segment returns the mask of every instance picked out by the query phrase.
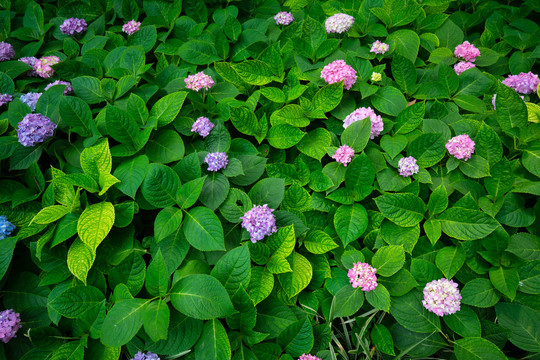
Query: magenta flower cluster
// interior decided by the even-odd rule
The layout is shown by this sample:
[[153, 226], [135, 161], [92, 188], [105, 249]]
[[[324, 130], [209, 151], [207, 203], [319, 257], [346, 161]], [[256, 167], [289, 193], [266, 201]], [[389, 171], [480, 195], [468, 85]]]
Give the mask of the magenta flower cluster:
[[378, 286], [376, 274], [376, 269], [370, 265], [362, 262], [358, 262], [352, 265], [354, 266], [348, 271], [349, 280], [353, 288], [361, 287], [361, 290], [368, 292], [374, 290]]
[[255, 206], [244, 214], [244, 216], [240, 218], [242, 222], [241, 226], [249, 232], [251, 237], [251, 242], [254, 243], [261, 240], [266, 236], [271, 234], [277, 231], [275, 217], [272, 213], [275, 209], [270, 209], [267, 204]]
[[0, 340], [7, 344], [11, 339], [16, 337], [16, 332], [21, 328], [20, 321], [20, 314], [15, 312], [14, 313], [14, 309], [5, 310], [0, 313]]
[[434, 313], [439, 316], [453, 314], [460, 310], [460, 302], [462, 298], [458, 288], [458, 284], [448, 279], [443, 278], [441, 279], [432, 281], [427, 283], [423, 291], [424, 297], [422, 301], [423, 306], [429, 311]]
[[332, 156], [333, 159], [347, 167], [347, 164], [351, 162], [351, 160], [354, 155], [354, 149], [350, 147], [347, 145], [341, 145]]
[[192, 126], [191, 131], [196, 133], [203, 137], [204, 138], [209, 135], [210, 131], [212, 130], [215, 125], [206, 117], [199, 117], [194, 123]]
[[294, 21], [294, 17], [293, 17], [292, 13], [283, 11], [278, 13], [274, 16], [274, 20], [275, 20], [277, 25], [283, 25], [287, 26], [288, 25]]
[[371, 123], [371, 130], [370, 139], [374, 139], [375, 137], [379, 136], [383, 129], [384, 125], [381, 116], [376, 114], [371, 107], [362, 107], [357, 109], [347, 116], [344, 120], [343, 128], [347, 128], [351, 124], [362, 119], [369, 118]]
[[73, 35], [76, 33], [81, 33], [87, 30], [87, 24], [85, 20], [83, 19], [73, 18], [69, 18], [71, 19], [66, 19], [60, 27], [61, 32], [66, 35]]
[[34, 65], [35, 72], [41, 77], [43, 78], [47, 78], [51, 77], [54, 73], [54, 68], [53, 70], [52, 65], [58, 64], [60, 61], [59, 57], [55, 56], [46, 56], [39, 59], [37, 59]]
[[353, 26], [354, 22], [354, 17], [347, 14], [342, 13], [338, 13], [326, 19], [325, 23], [326, 33], [338, 33], [340, 34], [349, 30]]
[[43, 93], [30, 92], [21, 96], [20, 99], [21, 103], [25, 104], [30, 107], [31, 111], [35, 111], [37, 103], [42, 94]]
[[215, 84], [212, 78], [202, 72], [189, 76], [184, 80], [187, 88], [193, 90], [197, 92], [202, 89], [208, 90]]
[[218, 171], [218, 170], [226, 168], [226, 167], [228, 163], [228, 157], [226, 153], [222, 152], [211, 152], [206, 155], [204, 162], [208, 164], [208, 171]]
[[67, 95], [73, 92], [73, 88], [70, 82], [58, 80], [55, 81], [47, 85], [44, 90], [46, 91], [52, 87], [56, 85], [64, 85], [66, 86], [64, 90], [64, 95]]
[[481, 54], [478, 48], [476, 48], [472, 43], [471, 45], [469, 41], [464, 41], [464, 42], [456, 47], [454, 51], [454, 55], [459, 58], [466, 61], [474, 62], [479, 55]]
[[39, 113], [37, 114], [27, 114], [18, 125], [17, 132], [19, 142], [25, 147], [29, 147], [42, 142], [53, 136], [55, 127], [58, 126], [47, 117]]
[[123, 25], [122, 30], [124, 32], [128, 34], [129, 35], [131, 35], [138, 31], [141, 24], [141, 22], [138, 22], [134, 20], [132, 20]]
[[323, 78], [327, 84], [330, 84], [342, 81], [344, 81], [344, 88], [348, 90], [353, 86], [357, 79], [356, 71], [343, 60], [335, 60], [324, 67], [321, 73], [321, 78]]
[[300, 360], [322, 360], [320, 358], [310, 354], [303, 354], [297, 359]]
[[399, 160], [398, 164], [399, 172], [401, 176], [408, 177], [419, 172], [419, 166], [417, 165], [417, 161], [414, 157], [410, 156], [408, 157], [404, 157]]
[[522, 72], [517, 75], [509, 75], [506, 79], [502, 81], [503, 84], [513, 89], [517, 92], [523, 94], [530, 94], [536, 91], [540, 82], [539, 76], [535, 74], [530, 71], [527, 73]]
[[475, 147], [475, 143], [468, 135], [464, 134], [463, 135], [459, 135], [452, 138], [445, 144], [446, 148], [451, 155], [458, 159], [464, 160], [466, 161], [471, 158], [471, 156], [474, 152]]
[[1, 106], [10, 102], [13, 100], [13, 96], [9, 94], [0, 94], [0, 106]]
[[156, 354], [149, 351], [146, 353], [140, 351], [130, 360], [160, 360], [160, 357]]
[[15, 55], [14, 47], [10, 44], [2, 41], [1, 43], [0, 41], [0, 61], [4, 61], [12, 59]]
[[378, 40], [372, 44], [370, 51], [371, 52], [377, 54], [382, 54], [386, 53], [389, 49], [389, 45]]
[[454, 65], [454, 71], [455, 71], [457, 75], [459, 75], [463, 72], [471, 68], [477, 67], [476, 66], [474, 63], [465, 61], [461, 61]]

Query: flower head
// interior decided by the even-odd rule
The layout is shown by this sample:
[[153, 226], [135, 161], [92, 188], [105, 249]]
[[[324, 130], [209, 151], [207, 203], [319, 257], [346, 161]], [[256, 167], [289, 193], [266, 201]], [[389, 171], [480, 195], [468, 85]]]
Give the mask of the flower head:
[[471, 156], [474, 153], [475, 143], [468, 135], [464, 134], [462, 135], [456, 136], [450, 139], [445, 146], [449, 153], [457, 159], [461, 159], [467, 161]]
[[5, 343], [9, 342], [11, 339], [16, 337], [16, 332], [21, 328], [20, 321], [20, 314], [15, 312], [11, 309], [0, 312], [0, 339]]
[[389, 45], [378, 40], [372, 44], [370, 51], [371, 52], [377, 54], [382, 54], [386, 53], [389, 49]]
[[132, 20], [123, 25], [122, 30], [124, 32], [128, 34], [128, 35], [132, 35], [134, 33], [138, 31], [141, 24], [141, 22], [138, 22], [134, 20]]
[[73, 88], [70, 82], [58, 80], [55, 81], [47, 85], [44, 90], [46, 91], [52, 87], [56, 85], [64, 85], [66, 86], [64, 90], [64, 95], [67, 95], [73, 92]]
[[439, 316], [453, 314], [460, 310], [460, 304], [461, 296], [458, 288], [458, 284], [448, 279], [443, 278], [441, 279], [432, 281], [427, 283], [423, 291], [424, 297], [422, 303], [427, 310], [434, 313]]
[[322, 360], [320, 358], [310, 354], [303, 354], [297, 359], [300, 360]]
[[0, 215], [0, 240], [2, 240], [5, 238], [10, 236], [13, 231], [16, 227], [10, 222], [8, 221], [6, 216], [2, 215], [1, 217]]
[[0, 61], [4, 61], [12, 59], [15, 55], [14, 47], [10, 44], [2, 41], [1, 43], [0, 41]]
[[61, 26], [60, 24], [60, 29], [62, 33], [68, 35], [72, 35], [76, 33], [81, 33], [87, 30], [87, 24], [85, 20], [83, 19], [74, 18], [70, 18], [65, 20]]
[[39, 59], [35, 62], [34, 67], [35, 71], [40, 77], [44, 78], [48, 78], [54, 74], [54, 70], [51, 66], [57, 64], [60, 62], [60, 58], [56, 56], [47, 56], [40, 59]]
[[42, 142], [53, 136], [54, 130], [57, 125], [47, 117], [39, 113], [37, 114], [27, 114], [18, 125], [17, 133], [19, 141], [24, 147], [29, 147]]
[[463, 72], [471, 68], [477, 67], [476, 66], [474, 63], [465, 61], [461, 61], [454, 65], [454, 71], [455, 71], [457, 75], [459, 75]]
[[37, 103], [42, 94], [43, 93], [30, 92], [23, 95], [20, 97], [20, 101], [30, 107], [31, 111], [35, 111]]
[[354, 22], [354, 17], [347, 14], [342, 13], [338, 13], [326, 19], [325, 23], [326, 33], [342, 33], [347, 31], [353, 26]]
[[358, 262], [352, 265], [354, 266], [348, 271], [348, 276], [353, 288], [361, 287], [361, 290], [368, 292], [375, 289], [377, 285], [376, 269], [368, 264], [366, 263]]
[[196, 133], [203, 137], [204, 138], [208, 135], [215, 125], [206, 117], [199, 117], [194, 123], [192, 126], [191, 131]]
[[217, 171], [226, 167], [228, 163], [228, 157], [226, 153], [222, 152], [211, 152], [206, 155], [204, 162], [208, 164], [208, 171]]
[[184, 80], [187, 88], [193, 90], [197, 92], [202, 89], [208, 90], [215, 84], [212, 78], [202, 72], [189, 76]]
[[478, 48], [477, 48], [473, 45], [468, 42], [470, 41], [466, 41], [456, 47], [454, 51], [454, 55], [457, 57], [466, 61], [474, 62], [479, 55], [480, 57], [480, 52]]
[[419, 172], [419, 166], [417, 165], [417, 161], [414, 157], [410, 156], [408, 157], [404, 157], [400, 159], [398, 163], [399, 171], [400, 175], [406, 177], [408, 177]]
[[33, 77], [38, 76], [38, 74], [35, 70], [35, 65], [38, 60], [36, 57], [23, 57], [18, 60], [32, 67], [32, 69], [28, 70], [27, 75], [27, 76], [31, 76]]
[[157, 354], [150, 352], [144, 353], [141, 351], [140, 351], [130, 360], [160, 360], [160, 359]]
[[372, 71], [371, 80], [371, 81], [376, 82], [378, 82], [382, 80], [382, 75], [381, 73], [373, 72]]
[[323, 78], [327, 84], [335, 83], [340, 81], [344, 81], [344, 88], [348, 90], [353, 86], [357, 79], [356, 71], [343, 60], [335, 60], [324, 67], [321, 73], [321, 78]]
[[0, 94], [0, 106], [1, 106], [10, 102], [13, 100], [13, 96], [9, 94]]
[[275, 20], [277, 25], [289, 25], [294, 19], [292, 13], [283, 11], [278, 13], [274, 16], [274, 20]]
[[520, 74], [516, 75], [509, 75], [502, 83], [507, 86], [513, 89], [517, 92], [523, 94], [528, 94], [532, 93], [536, 91], [540, 82], [539, 76], [529, 71], [528, 73], [521, 72]]
[[347, 145], [341, 145], [332, 156], [333, 160], [334, 159], [338, 162], [344, 164], [342, 165], [347, 166], [347, 164], [351, 162], [351, 160], [354, 155], [354, 149], [350, 147]]
[[357, 109], [347, 116], [344, 120], [343, 128], [347, 128], [351, 124], [355, 122], [369, 117], [371, 124], [371, 132], [370, 139], [373, 139], [378, 136], [383, 130], [384, 125], [381, 116], [376, 114], [370, 107], [362, 107]]
[[242, 224], [241, 226], [249, 232], [251, 236], [251, 241], [254, 243], [264, 238], [264, 236], [269, 235], [277, 231], [275, 220], [275, 217], [272, 213], [275, 209], [270, 209], [267, 204], [263, 205], [255, 206], [244, 214], [245, 215], [239, 219], [242, 219]]

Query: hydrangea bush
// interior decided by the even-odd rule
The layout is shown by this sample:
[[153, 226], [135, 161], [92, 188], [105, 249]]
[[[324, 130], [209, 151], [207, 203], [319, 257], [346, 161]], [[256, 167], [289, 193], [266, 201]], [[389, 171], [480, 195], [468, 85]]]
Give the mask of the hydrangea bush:
[[540, 348], [540, 151], [539, 63], [540, 51], [539, 1], [475, 0], [226, 0], [0, 1], [0, 359], [145, 360], [172, 359], [201, 360], [506, 359], [537, 358]]

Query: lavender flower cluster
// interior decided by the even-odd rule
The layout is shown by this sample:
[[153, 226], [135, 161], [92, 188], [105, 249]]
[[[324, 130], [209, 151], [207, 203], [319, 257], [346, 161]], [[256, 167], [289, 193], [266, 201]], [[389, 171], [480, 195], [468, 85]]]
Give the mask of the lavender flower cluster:
[[475, 147], [475, 143], [468, 135], [464, 134], [460, 135], [454, 137], [449, 140], [445, 146], [449, 153], [456, 158], [467, 161], [471, 156], [474, 152]]
[[15, 52], [13, 46], [10, 44], [2, 41], [1, 43], [0, 41], [0, 61], [6, 61], [11, 59], [15, 56]]
[[383, 129], [384, 125], [381, 116], [376, 114], [371, 107], [362, 107], [357, 109], [347, 116], [344, 120], [343, 126], [345, 129], [351, 124], [355, 122], [369, 117], [371, 124], [371, 130], [370, 139], [374, 139], [375, 137], [379, 136]]
[[187, 88], [193, 90], [197, 92], [202, 89], [209, 90], [215, 84], [212, 78], [202, 72], [189, 76], [184, 80]]
[[344, 87], [347, 91], [353, 86], [357, 79], [356, 71], [343, 60], [335, 60], [324, 67], [321, 73], [321, 78], [323, 78], [327, 84], [330, 84], [342, 81], [344, 81]]
[[278, 13], [274, 16], [274, 20], [275, 20], [277, 25], [283, 25], [287, 26], [288, 25], [294, 21], [294, 17], [293, 17], [292, 13], [283, 11]]
[[194, 123], [192, 126], [191, 131], [196, 133], [203, 137], [204, 138], [209, 135], [210, 131], [214, 128], [215, 125], [206, 117], [199, 117]]
[[27, 114], [18, 125], [17, 133], [19, 142], [25, 147], [29, 147], [42, 142], [53, 136], [54, 129], [58, 126], [47, 117], [39, 113], [37, 114]]
[[218, 170], [226, 168], [226, 167], [228, 163], [228, 157], [226, 153], [222, 152], [211, 152], [206, 155], [204, 162], [208, 164], [208, 171], [218, 171]]
[[517, 92], [523, 94], [530, 94], [536, 91], [540, 82], [539, 76], [535, 74], [530, 71], [527, 73], [522, 72], [517, 75], [509, 75], [506, 79], [502, 81], [503, 84], [513, 89]]
[[270, 209], [267, 204], [255, 206], [247, 212], [239, 219], [243, 220], [241, 226], [250, 233], [252, 243], [262, 240], [266, 235], [270, 235], [277, 231], [275, 217], [272, 213], [275, 209]]
[[60, 27], [61, 32], [66, 35], [73, 35], [76, 33], [81, 33], [87, 30], [87, 24], [85, 20], [83, 19], [73, 18], [69, 18], [71, 19], [66, 19]]
[[135, 354], [135, 356], [130, 360], [160, 360], [160, 357], [156, 354], [149, 351], [146, 353], [139, 351], [139, 352]]
[[64, 95], [67, 95], [73, 92], [73, 88], [71, 83], [66, 81], [58, 80], [55, 81], [47, 85], [44, 90], [46, 91], [52, 87], [56, 85], [64, 85], [66, 86], [64, 90]]
[[458, 284], [449, 279], [441, 278], [443, 279], [435, 280], [427, 283], [423, 291], [424, 297], [422, 301], [423, 306], [429, 311], [434, 313], [439, 316], [441, 316], [453, 314], [460, 310], [460, 302], [462, 298], [458, 288]]
[[25, 104], [25, 105], [29, 106], [32, 112], [35, 111], [37, 103], [42, 94], [43, 93], [30, 92], [23, 95], [21, 95], [20, 99], [21, 103]]
[[13, 231], [16, 227], [10, 222], [8, 220], [6, 216], [1, 214], [0, 219], [0, 240], [2, 240], [5, 238], [9, 237]]
[[21, 328], [20, 321], [20, 314], [15, 312], [14, 313], [14, 309], [5, 310], [0, 313], [0, 340], [7, 344], [11, 339], [16, 337], [16, 332]]
[[348, 271], [349, 280], [353, 288], [361, 287], [361, 290], [368, 292], [374, 290], [378, 286], [376, 274], [376, 269], [367, 263], [358, 262], [352, 265], [354, 266]]
[[417, 165], [417, 161], [414, 157], [410, 156], [408, 157], [404, 157], [399, 160], [398, 164], [399, 172], [401, 176], [408, 177], [419, 172], [419, 166]]
[[341, 145], [332, 156], [333, 159], [347, 167], [347, 164], [351, 162], [351, 160], [354, 155], [354, 149], [350, 147], [347, 145]]
[[13, 96], [9, 94], [0, 94], [0, 106], [1, 106], [10, 102], [13, 100]]

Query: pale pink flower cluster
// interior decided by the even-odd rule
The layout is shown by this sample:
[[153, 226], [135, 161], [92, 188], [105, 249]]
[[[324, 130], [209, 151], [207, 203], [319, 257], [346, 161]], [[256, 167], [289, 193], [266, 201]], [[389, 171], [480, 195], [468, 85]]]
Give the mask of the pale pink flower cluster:
[[354, 22], [354, 17], [347, 14], [342, 13], [338, 13], [326, 19], [325, 26], [327, 33], [342, 33], [347, 31], [353, 26]]
[[354, 149], [350, 147], [347, 145], [341, 145], [332, 156], [333, 159], [347, 167], [347, 164], [351, 162], [351, 160], [354, 155]]
[[208, 90], [215, 84], [212, 78], [202, 72], [189, 76], [184, 80], [187, 88], [193, 90], [197, 92], [202, 89]]
[[322, 360], [320, 358], [310, 354], [303, 354], [297, 359], [300, 360]]
[[472, 44], [469, 43], [469, 41], [466, 41], [456, 47], [454, 51], [454, 55], [457, 57], [466, 61], [474, 62], [479, 55], [481, 54], [478, 48], [477, 48]]
[[212, 130], [215, 125], [206, 117], [200, 117], [193, 123], [191, 131], [196, 133], [203, 137], [204, 138], [209, 135], [210, 131]]
[[356, 71], [343, 60], [335, 60], [324, 67], [321, 73], [321, 78], [323, 78], [327, 84], [330, 84], [342, 81], [344, 81], [344, 88], [348, 90], [353, 86], [357, 79]]
[[134, 33], [138, 31], [141, 24], [141, 22], [138, 22], [134, 20], [132, 20], [123, 25], [122, 30], [124, 32], [128, 34], [128, 35], [132, 35]]
[[389, 49], [389, 45], [378, 40], [372, 44], [370, 51], [371, 52], [377, 54], [382, 54], [386, 53]]
[[459, 75], [463, 72], [471, 68], [477, 67], [476, 66], [474, 63], [465, 61], [461, 61], [454, 65], [454, 71], [455, 71], [457, 75]]
[[445, 146], [449, 153], [457, 159], [461, 159], [466, 161], [471, 158], [471, 156], [474, 152], [475, 147], [475, 143], [468, 135], [464, 134], [460, 135], [454, 137], [449, 140]]
[[354, 266], [348, 271], [348, 276], [353, 288], [361, 287], [361, 290], [368, 292], [374, 290], [377, 286], [376, 269], [368, 264], [366, 263], [358, 262], [352, 265]]
[[292, 13], [283, 11], [278, 13], [274, 16], [274, 20], [275, 20], [277, 25], [284, 25], [286, 26], [290, 24], [294, 19]]
[[371, 107], [362, 107], [357, 109], [347, 116], [344, 120], [343, 128], [347, 128], [351, 124], [355, 122], [369, 117], [371, 124], [371, 130], [370, 139], [374, 139], [375, 137], [379, 136], [383, 129], [384, 125], [381, 116], [376, 114]]
[[408, 157], [404, 157], [400, 159], [398, 163], [399, 171], [400, 175], [404, 177], [408, 177], [419, 172], [419, 166], [417, 165], [417, 161], [414, 157], [410, 156]]
[[502, 83], [507, 86], [513, 89], [517, 92], [523, 94], [529, 94], [537, 91], [538, 86], [540, 82], [539, 76], [535, 74], [530, 71], [527, 73], [522, 72], [517, 75], [509, 75]]
[[458, 284], [449, 279], [441, 278], [443, 279], [435, 280], [427, 283], [423, 291], [424, 297], [422, 301], [423, 306], [429, 311], [434, 313], [439, 316], [441, 316], [453, 314], [460, 310], [460, 302], [462, 298], [458, 288]]
[[54, 73], [54, 71], [52, 67], [52, 65], [58, 64], [60, 61], [59, 57], [55, 56], [46, 56], [39, 59], [37, 59], [34, 65], [35, 72], [41, 77], [43, 78], [47, 78], [51, 77]]
[[204, 162], [208, 164], [208, 171], [213, 171], [213, 172], [226, 168], [226, 167], [228, 163], [228, 157], [226, 153], [222, 152], [211, 152], [206, 155]]

